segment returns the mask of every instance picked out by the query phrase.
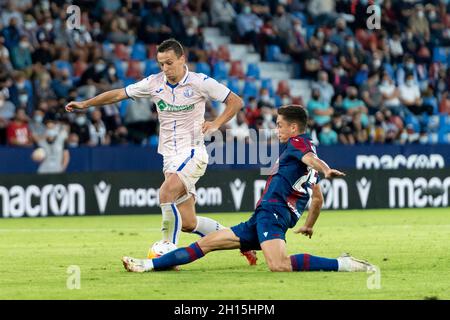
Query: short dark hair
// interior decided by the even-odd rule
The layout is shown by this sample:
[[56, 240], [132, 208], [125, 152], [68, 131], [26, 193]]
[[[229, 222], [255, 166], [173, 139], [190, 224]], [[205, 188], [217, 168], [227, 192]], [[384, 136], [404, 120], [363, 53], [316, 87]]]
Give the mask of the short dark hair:
[[173, 50], [177, 57], [178, 58], [180, 58], [183, 54], [184, 56], [184, 51], [183, 47], [180, 42], [172, 38], [165, 40], [158, 46], [157, 51], [159, 53], [168, 52], [166, 51]]
[[283, 106], [278, 109], [278, 114], [283, 116], [284, 119], [289, 122], [294, 122], [298, 124], [302, 132], [306, 129], [308, 119], [308, 115], [307, 111], [303, 106], [299, 105], [285, 105], [287, 106]]

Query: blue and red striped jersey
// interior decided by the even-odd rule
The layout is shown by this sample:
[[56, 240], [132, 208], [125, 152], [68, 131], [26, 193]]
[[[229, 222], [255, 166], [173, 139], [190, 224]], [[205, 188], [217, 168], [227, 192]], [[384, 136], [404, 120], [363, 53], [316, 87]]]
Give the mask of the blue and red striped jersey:
[[272, 170], [272, 174], [269, 177], [262, 195], [256, 207], [268, 204], [282, 205], [287, 206], [292, 213], [296, 216], [298, 220], [305, 209], [312, 193], [312, 188], [319, 180], [319, 176], [317, 171], [309, 167], [301, 161], [302, 157], [310, 152], [316, 153], [315, 147], [312, 143], [311, 138], [306, 133], [295, 137], [290, 138], [280, 151], [280, 155]]

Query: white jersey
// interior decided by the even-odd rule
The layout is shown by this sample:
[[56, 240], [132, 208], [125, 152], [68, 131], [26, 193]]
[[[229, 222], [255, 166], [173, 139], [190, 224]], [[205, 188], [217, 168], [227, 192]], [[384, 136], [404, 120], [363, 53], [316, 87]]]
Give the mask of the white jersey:
[[230, 89], [202, 73], [189, 72], [185, 65], [186, 72], [184, 76], [178, 84], [174, 85], [169, 84], [163, 72], [148, 77], [136, 83], [130, 85], [125, 88], [126, 93], [131, 99], [148, 97], [156, 104], [160, 125], [158, 152], [164, 156], [171, 156], [183, 153], [195, 147], [204, 146], [204, 139], [202, 131], [202, 126], [204, 122], [205, 104], [206, 100], [210, 99], [223, 102], [229, 95]]

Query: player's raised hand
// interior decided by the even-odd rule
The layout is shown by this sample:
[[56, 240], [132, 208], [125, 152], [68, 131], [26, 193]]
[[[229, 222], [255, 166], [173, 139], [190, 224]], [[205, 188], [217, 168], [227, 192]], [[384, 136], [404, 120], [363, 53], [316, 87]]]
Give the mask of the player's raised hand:
[[313, 234], [313, 228], [305, 226], [303, 226], [296, 230], [294, 230], [294, 233], [299, 234], [299, 233], [305, 235], [305, 236], [309, 236], [309, 238], [311, 238]]
[[340, 171], [334, 169], [330, 169], [326, 172], [325, 173], [325, 178], [329, 179], [332, 178], [344, 176], [346, 176], [346, 174]]
[[68, 112], [73, 112], [74, 109], [79, 109], [81, 110], [86, 108], [86, 106], [84, 102], [80, 102], [72, 101], [65, 106], [65, 110]]
[[203, 124], [202, 129], [202, 133], [205, 134], [209, 134], [214, 132], [218, 130], [219, 128], [219, 127], [214, 121], [210, 122], [211, 121], [205, 121]]

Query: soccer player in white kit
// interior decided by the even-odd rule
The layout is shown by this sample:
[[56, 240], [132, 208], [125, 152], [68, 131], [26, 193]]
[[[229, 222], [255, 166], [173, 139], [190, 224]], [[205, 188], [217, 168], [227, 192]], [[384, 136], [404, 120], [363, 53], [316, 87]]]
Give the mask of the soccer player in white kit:
[[[187, 67], [183, 48], [179, 42], [174, 39], [167, 39], [159, 45], [157, 51], [157, 59], [162, 71], [124, 88], [107, 91], [90, 99], [78, 102], [72, 101], [65, 106], [66, 111], [71, 112], [75, 109], [85, 109], [92, 106], [101, 106], [114, 103], [129, 98], [149, 98], [155, 103], [158, 113], [160, 125], [158, 152], [163, 155], [164, 161], [163, 169], [165, 180], [160, 188], [160, 205], [162, 212], [162, 238], [177, 244], [181, 231], [195, 233], [201, 236], [225, 228], [216, 221], [207, 217], [196, 216], [195, 207], [195, 185], [199, 178], [204, 175], [208, 162], [208, 156], [204, 142], [204, 134], [214, 132], [236, 115], [243, 106], [243, 100], [225, 86], [213, 79], [201, 73], [190, 72]], [[208, 99], [220, 101], [226, 104], [225, 110], [213, 121], [204, 121], [205, 103]], [[251, 264], [256, 264], [256, 256], [254, 251], [242, 252]]]

